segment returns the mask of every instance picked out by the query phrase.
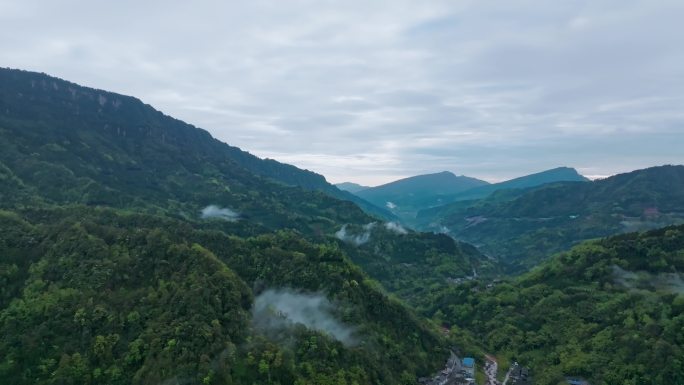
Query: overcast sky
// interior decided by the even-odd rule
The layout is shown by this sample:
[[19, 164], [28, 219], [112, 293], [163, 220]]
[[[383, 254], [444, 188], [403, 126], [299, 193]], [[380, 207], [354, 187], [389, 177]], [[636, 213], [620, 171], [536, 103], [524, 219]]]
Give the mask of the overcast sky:
[[495, 181], [562, 165], [575, 167], [586, 176], [598, 176], [667, 163], [684, 163], [684, 0], [501, 1], [417, 1], [413, 0], [267, 1], [70, 1], [0, 0], [0, 66], [40, 71], [85, 85], [135, 96], [166, 113], [210, 131], [217, 138], [263, 157], [270, 157], [324, 174], [332, 182], [351, 181], [373, 185], [412, 175], [445, 170]]

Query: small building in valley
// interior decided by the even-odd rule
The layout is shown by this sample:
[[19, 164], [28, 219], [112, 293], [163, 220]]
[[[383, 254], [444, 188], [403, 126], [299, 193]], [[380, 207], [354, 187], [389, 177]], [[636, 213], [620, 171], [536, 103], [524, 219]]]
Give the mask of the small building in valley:
[[462, 365], [463, 369], [467, 375], [471, 378], [474, 378], [475, 374], [475, 362], [474, 358], [470, 357], [464, 357], [462, 361]]

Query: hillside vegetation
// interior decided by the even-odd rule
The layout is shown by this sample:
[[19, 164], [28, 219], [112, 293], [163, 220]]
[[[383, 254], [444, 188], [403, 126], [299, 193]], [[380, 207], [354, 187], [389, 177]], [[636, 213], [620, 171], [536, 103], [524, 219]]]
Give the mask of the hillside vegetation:
[[[134, 98], [87, 88], [42, 74], [2, 69], [0, 78], [0, 254], [0, 378], [13, 384], [408, 384], [439, 369], [448, 355], [449, 342], [428, 322], [418, 316], [391, 292], [410, 300], [413, 292], [432, 285], [443, 285], [448, 277], [463, 275], [482, 263], [482, 256], [449, 238], [410, 231], [360, 210], [357, 197], [348, 200], [320, 176], [271, 160], [263, 160], [214, 139], [205, 131], [168, 117]], [[370, 232], [363, 242], [357, 242], [356, 231]]]
[[[348, 249], [354, 261], [374, 272], [373, 276], [388, 287], [400, 287], [400, 281], [418, 287], [440, 282], [449, 277], [467, 274], [485, 258], [477, 255], [461, 253], [453, 240], [435, 243], [432, 235], [412, 232], [408, 235], [378, 231], [384, 228], [382, 218], [365, 213], [353, 201], [336, 199], [340, 192], [319, 175], [271, 160], [264, 160], [214, 139], [205, 131], [167, 116], [134, 98], [84, 87], [45, 75], [22, 71], [0, 69], [0, 108], [0, 180], [0, 208], [30, 207], [75, 204], [109, 207], [168, 216], [203, 225], [210, 225], [234, 235], [253, 236], [281, 229], [293, 229], [312, 242], [326, 242], [345, 226], [356, 227], [377, 223], [376, 235], [358, 253]], [[429, 273], [439, 267], [446, 273], [434, 277]], [[369, 248], [383, 257], [364, 255]], [[408, 261], [414, 266], [407, 271], [404, 265]]]
[[[433, 371], [446, 352], [443, 341], [402, 305], [382, 294], [360, 269], [354, 266], [335, 245], [313, 245], [288, 232], [243, 239], [214, 230], [199, 230], [180, 221], [140, 214], [126, 214], [109, 209], [71, 208], [0, 213], [1, 282], [0, 319], [0, 378], [19, 384], [148, 384], [177, 382], [214, 384], [245, 383], [360, 383], [412, 383], [416, 375]], [[329, 322], [319, 327], [290, 324], [278, 314], [258, 316], [272, 318], [264, 324], [252, 313], [253, 299], [266, 289], [310, 293], [337, 305], [317, 309]], [[332, 323], [348, 329], [349, 337], [341, 338], [328, 324]]]
[[628, 234], [582, 244], [565, 253], [556, 256], [530, 272], [516, 279], [491, 285], [475, 281], [433, 293], [423, 311], [450, 325], [455, 332], [467, 330], [484, 342], [489, 350], [512, 361], [516, 360], [532, 368], [536, 385], [556, 385], [567, 376], [588, 378], [592, 384], [604, 385], [671, 384], [684, 383], [684, 281], [681, 273], [684, 269], [684, 226], [666, 228], [640, 234]]
[[566, 249], [584, 240], [628, 232], [645, 230], [684, 222], [684, 166], [660, 166], [619, 175], [591, 182], [570, 182], [547, 185], [520, 191], [512, 190], [500, 191], [485, 199], [472, 201], [459, 202], [420, 213], [424, 229], [445, 229], [455, 238], [477, 245], [481, 250], [510, 264], [517, 271], [531, 267], [547, 256]]

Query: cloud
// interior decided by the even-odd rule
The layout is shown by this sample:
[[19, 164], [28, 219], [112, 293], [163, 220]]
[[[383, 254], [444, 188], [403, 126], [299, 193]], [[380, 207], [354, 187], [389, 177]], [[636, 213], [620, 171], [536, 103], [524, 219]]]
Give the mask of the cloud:
[[388, 222], [386, 223], [385, 224], [385, 228], [388, 230], [397, 234], [407, 234], [408, 232], [402, 225], [396, 222]]
[[236, 212], [228, 208], [222, 208], [218, 206], [214, 205], [209, 205], [201, 210], [201, 219], [207, 219], [214, 218], [234, 222], [240, 219], [240, 215]]
[[[369, 242], [372, 238], [372, 232], [378, 224], [377, 222], [372, 222], [361, 226], [361, 231], [349, 231], [349, 225], [345, 224], [342, 228], [335, 233], [336, 238], [356, 246], [360, 246]], [[397, 222], [388, 222], [383, 225], [385, 229], [393, 233], [403, 235], [409, 232]]]
[[371, 231], [376, 227], [377, 223], [375, 222], [370, 222], [370, 223], [363, 225], [362, 228], [366, 231]]
[[646, 289], [651, 290], [656, 289], [678, 294], [684, 294], [684, 279], [680, 273], [663, 273], [655, 274], [644, 271], [635, 272], [627, 271], [616, 265], [612, 265], [612, 271], [614, 282], [626, 288], [633, 289]]
[[179, 2], [148, 1], [143, 4], [129, 0], [98, 5], [82, 0], [54, 3], [30, 0], [0, 3], [0, 44], [6, 57], [3, 65], [50, 73], [83, 84], [136, 96], [167, 113], [206, 129], [220, 139], [250, 151], [320, 172], [335, 182], [349, 180], [374, 185], [413, 174], [445, 170], [497, 180], [562, 164], [595, 169], [593, 174], [606, 175], [655, 164], [682, 163], [684, 83], [684, 55], [681, 50], [683, 2], [675, 0], [651, 1], [549, 2], [527, 0], [469, 2], [434, 1], [320, 2], [305, 0], [285, 5], [280, 1], [238, 2], [203, 1], [195, 5]]
[[253, 321], [256, 327], [272, 335], [282, 335], [283, 332], [287, 333], [287, 329], [297, 324], [301, 324], [310, 329], [318, 331], [328, 335], [348, 346], [355, 345], [357, 341], [355, 337], [356, 329], [339, 321], [335, 316], [335, 306], [321, 293], [303, 293], [287, 289], [268, 289], [255, 298], [253, 310]]
[[371, 237], [371, 233], [376, 224], [375, 222], [372, 222], [362, 226], [363, 232], [359, 234], [352, 234], [347, 231], [348, 225], [343, 225], [341, 229], [335, 233], [335, 237], [345, 242], [351, 243], [356, 246], [360, 246], [370, 241]]

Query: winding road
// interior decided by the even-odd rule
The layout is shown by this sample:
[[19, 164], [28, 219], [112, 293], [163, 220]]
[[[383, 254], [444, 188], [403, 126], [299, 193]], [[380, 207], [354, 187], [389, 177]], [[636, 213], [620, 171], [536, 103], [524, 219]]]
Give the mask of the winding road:
[[501, 385], [501, 383], [497, 380], [498, 364], [496, 360], [493, 356], [485, 355], [486, 360], [484, 369], [486, 376], [486, 380], [485, 385]]

